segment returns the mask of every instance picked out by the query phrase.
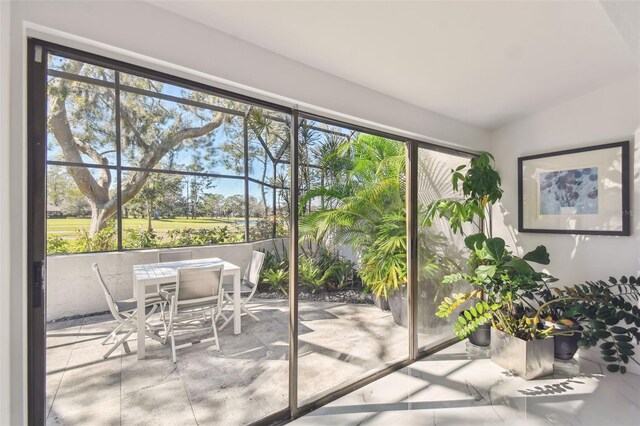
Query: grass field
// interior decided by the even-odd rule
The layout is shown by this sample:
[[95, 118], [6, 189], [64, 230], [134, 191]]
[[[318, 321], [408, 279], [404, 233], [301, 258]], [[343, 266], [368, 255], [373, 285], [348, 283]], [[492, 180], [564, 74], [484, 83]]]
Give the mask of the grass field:
[[[183, 217], [181, 218], [153, 220], [152, 225], [155, 230], [161, 232], [178, 228], [208, 228], [232, 225], [237, 225], [242, 226], [244, 223], [244, 218], [212, 218], [192, 219]], [[91, 220], [88, 218], [49, 218], [47, 221], [47, 234], [54, 235], [64, 238], [74, 237], [76, 229], [89, 229]], [[122, 218], [123, 229], [135, 229], [139, 228], [146, 229], [147, 225], [147, 219]], [[251, 223], [255, 223], [258, 218], [250, 218]]]

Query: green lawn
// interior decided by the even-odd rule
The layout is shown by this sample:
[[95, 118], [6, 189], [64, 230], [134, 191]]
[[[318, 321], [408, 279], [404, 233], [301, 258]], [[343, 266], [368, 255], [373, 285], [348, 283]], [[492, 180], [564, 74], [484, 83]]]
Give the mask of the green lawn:
[[[152, 225], [155, 230], [160, 232], [178, 228], [207, 228], [238, 224], [240, 226], [244, 224], [244, 218], [211, 218], [193, 219], [181, 217], [183, 218], [165, 219], [153, 220]], [[74, 237], [76, 229], [89, 229], [91, 220], [88, 218], [49, 218], [47, 221], [47, 233], [50, 235], [56, 235], [63, 238]], [[147, 219], [142, 218], [138, 219], [130, 218], [123, 218], [123, 229], [134, 229], [139, 228], [146, 229], [147, 225]], [[251, 217], [251, 221], [258, 220]]]

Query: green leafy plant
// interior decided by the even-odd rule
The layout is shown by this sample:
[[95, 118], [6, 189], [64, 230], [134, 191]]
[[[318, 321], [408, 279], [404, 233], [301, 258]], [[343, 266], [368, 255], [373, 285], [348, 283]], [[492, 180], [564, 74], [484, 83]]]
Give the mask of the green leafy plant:
[[314, 258], [303, 255], [299, 256], [298, 271], [298, 275], [300, 280], [300, 284], [306, 287], [313, 293], [315, 293], [324, 288], [324, 283], [320, 267], [317, 264]]
[[65, 254], [69, 253], [70, 248], [68, 242], [62, 238], [58, 236], [54, 235], [49, 235], [47, 238], [47, 255]]
[[353, 284], [356, 275], [354, 262], [346, 258], [336, 251], [332, 251], [326, 248], [323, 248], [318, 251], [317, 263], [322, 272], [322, 280], [326, 289], [337, 290]]
[[[618, 278], [610, 277], [608, 281], [591, 281], [563, 288], [546, 288], [538, 293], [542, 301], [536, 313], [536, 317], [547, 317], [553, 320], [569, 319], [583, 327], [578, 345], [583, 348], [599, 347], [603, 361], [607, 363], [607, 371], [625, 373], [627, 369], [625, 365], [632, 361], [640, 365], [634, 357], [635, 353], [633, 342], [640, 343], [640, 308], [636, 305], [640, 297], [640, 280], [633, 276]], [[561, 327], [553, 333], [558, 334], [565, 332]]]
[[263, 271], [262, 278], [262, 282], [268, 285], [271, 290], [275, 290], [279, 291], [285, 295], [288, 295], [288, 270], [279, 268], [270, 268]]
[[[406, 282], [406, 253], [405, 174], [406, 152], [404, 144], [376, 136], [361, 134], [354, 139], [342, 141], [330, 156], [327, 166], [331, 166], [334, 177], [329, 184], [305, 192], [300, 199], [300, 229], [302, 242], [312, 242], [315, 246], [327, 245], [329, 250], [340, 244], [350, 245], [359, 257], [359, 276], [368, 289], [379, 295], [387, 295]], [[306, 210], [313, 200], [319, 201], [323, 208], [313, 211]]]
[[147, 229], [140, 228], [136, 229], [127, 229], [123, 241], [123, 245], [128, 248], [145, 248], [158, 247], [159, 243], [159, 239], [157, 233], [152, 229]]
[[111, 251], [117, 249], [117, 244], [115, 224], [112, 220], [108, 225], [91, 235], [89, 231], [84, 229], [75, 231], [77, 236], [71, 245], [70, 252], [90, 252]]
[[288, 295], [288, 279], [289, 263], [284, 242], [282, 242], [282, 246], [279, 251], [274, 242], [273, 250], [265, 250], [265, 257], [260, 278], [260, 282], [266, 285], [269, 290], [274, 290], [279, 291], [285, 295]]
[[168, 240], [166, 245], [171, 246], [215, 245], [220, 244], [240, 242], [244, 241], [244, 232], [238, 229], [227, 226], [213, 228], [178, 228], [167, 231]]
[[[528, 263], [549, 264], [549, 256], [545, 246], [540, 246], [520, 258], [509, 251], [503, 239], [499, 238], [487, 238], [482, 232], [465, 237], [465, 244], [471, 252], [469, 261], [475, 269], [470, 273], [456, 273], [445, 277], [444, 282], [468, 281], [473, 288], [470, 292], [447, 297], [441, 302], [436, 315], [443, 318], [451, 315], [456, 308], [471, 305], [462, 311], [454, 332], [461, 339], [465, 338], [483, 324], [490, 323], [496, 328], [514, 336], [527, 340], [545, 337], [551, 330], [539, 328], [540, 321], [537, 316], [528, 316], [527, 312], [535, 312], [535, 306], [528, 301], [532, 294], [543, 289], [548, 282], [554, 282], [554, 278], [543, 272], [538, 272]], [[481, 293], [484, 298], [477, 299]]]
[[268, 239], [273, 238], [274, 224], [273, 220], [263, 219], [259, 219], [254, 225], [250, 226], [249, 231], [249, 237], [250, 241], [256, 241]]
[[360, 276], [372, 292], [378, 296], [388, 297], [390, 293], [399, 289], [402, 284], [406, 283], [407, 272], [406, 251], [406, 222], [403, 215], [395, 214], [382, 219], [371, 246], [364, 250], [361, 256]]
[[[431, 226], [436, 217], [446, 218], [452, 231], [456, 233], [463, 233], [463, 226], [466, 222], [475, 224], [479, 229], [483, 229], [482, 219], [488, 218], [491, 222], [491, 216], [489, 212], [491, 205], [501, 199], [503, 192], [501, 188], [501, 178], [494, 166], [494, 161], [491, 154], [484, 152], [470, 160], [469, 165], [463, 164], [451, 170], [451, 178], [452, 186], [455, 192], [462, 190], [462, 197], [436, 200], [427, 207], [423, 220], [424, 225]], [[487, 226], [490, 235], [491, 224]]]

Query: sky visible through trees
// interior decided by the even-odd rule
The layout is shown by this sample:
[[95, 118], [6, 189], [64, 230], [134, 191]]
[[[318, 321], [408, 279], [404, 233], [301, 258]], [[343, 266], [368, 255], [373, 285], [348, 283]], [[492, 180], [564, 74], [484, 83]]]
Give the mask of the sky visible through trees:
[[[48, 199], [49, 217], [91, 217], [88, 239], [113, 225], [121, 203], [121, 218], [147, 218], [147, 231], [152, 231], [154, 220], [165, 218], [249, 218], [288, 225], [290, 116], [200, 91], [60, 56], [49, 55], [47, 101], [48, 147]], [[320, 123], [306, 124], [303, 119], [299, 133], [301, 190], [329, 182], [336, 152], [342, 142], [355, 137], [355, 132]], [[245, 178], [248, 182], [245, 195]]]

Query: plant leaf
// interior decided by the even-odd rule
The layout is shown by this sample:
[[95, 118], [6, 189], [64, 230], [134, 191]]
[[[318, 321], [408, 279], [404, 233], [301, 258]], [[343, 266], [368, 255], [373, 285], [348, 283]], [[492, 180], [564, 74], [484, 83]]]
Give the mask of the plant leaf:
[[483, 247], [490, 256], [497, 262], [501, 262], [504, 254], [505, 242], [502, 238], [497, 237], [488, 239], [483, 242]]
[[527, 262], [522, 259], [518, 258], [514, 258], [503, 264], [507, 267], [510, 267], [516, 271], [518, 272], [527, 274], [528, 273], [534, 273], [535, 271]]
[[475, 272], [478, 276], [485, 277], [492, 277], [495, 275], [497, 266], [495, 265], [482, 265], [477, 268], [476, 268]]
[[467, 236], [464, 240], [465, 246], [469, 249], [473, 251], [474, 251], [478, 248], [481, 248], [483, 243], [487, 238], [484, 233], [477, 233]]

